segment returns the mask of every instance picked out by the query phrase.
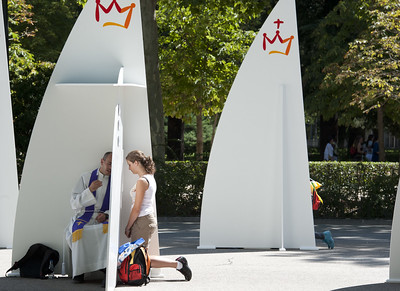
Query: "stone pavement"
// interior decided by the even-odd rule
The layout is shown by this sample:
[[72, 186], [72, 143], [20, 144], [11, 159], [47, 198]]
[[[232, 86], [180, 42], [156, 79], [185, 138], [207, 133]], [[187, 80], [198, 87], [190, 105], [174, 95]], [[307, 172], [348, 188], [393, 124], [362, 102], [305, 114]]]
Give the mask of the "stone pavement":
[[[199, 220], [186, 218], [166, 219], [160, 218], [159, 227], [161, 255], [167, 256], [173, 259], [180, 255], [184, 255], [188, 260], [193, 272], [193, 279], [189, 282], [184, 281], [183, 276], [174, 269], [162, 269], [163, 278], [152, 278], [151, 282], [144, 288], [148, 290], [268, 290], [342, 290], [351, 291], [400, 290], [400, 284], [389, 284], [384, 282], [389, 278], [389, 258], [391, 221], [383, 220], [315, 220], [315, 231], [331, 230], [336, 244], [334, 250], [329, 250], [323, 241], [316, 241], [320, 251], [310, 251], [288, 250], [287, 251], [251, 249], [232, 249], [198, 250], [199, 236]], [[62, 278], [47, 280], [20, 278], [5, 278], [4, 273], [11, 265], [11, 250], [0, 250], [0, 291], [10, 290], [102, 290], [100, 281], [94, 279], [81, 284], [74, 284], [70, 278]], [[137, 290], [138, 287], [117, 286], [116, 290]]]

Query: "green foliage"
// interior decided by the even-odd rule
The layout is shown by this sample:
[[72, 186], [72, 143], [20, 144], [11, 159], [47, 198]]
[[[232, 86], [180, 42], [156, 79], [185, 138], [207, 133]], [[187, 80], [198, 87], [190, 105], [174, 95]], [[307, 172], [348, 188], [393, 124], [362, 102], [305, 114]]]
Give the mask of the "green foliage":
[[[360, 37], [350, 44], [350, 48], [345, 58], [345, 63], [340, 67], [341, 73], [336, 77], [336, 81], [340, 84], [346, 79], [350, 79], [354, 88], [352, 99], [350, 104], [355, 105], [365, 112], [383, 105], [395, 106], [398, 113], [398, 101], [400, 97], [400, 80], [398, 72], [400, 65], [400, 4], [398, 0], [382, 0], [378, 1], [373, 1], [369, 7], [367, 17], [368, 28]], [[396, 113], [394, 118], [398, 120], [398, 114]]]
[[158, 166], [155, 176], [157, 183], [157, 211], [159, 216], [199, 216], [201, 207], [201, 199], [203, 192], [203, 188], [207, 164], [206, 162], [167, 162], [164, 164]]
[[86, 4], [87, 0], [76, 0], [76, 2], [75, 0], [76, 4], [82, 7]]
[[13, 27], [9, 31], [9, 41], [16, 42], [20, 42], [23, 38], [34, 35], [33, 23], [32, 16], [33, 15], [32, 11], [32, 6], [28, 4], [27, 5], [25, 0], [17, 0], [13, 1], [8, 1], [8, 7], [7, 5], [9, 17], [8, 21], [9, 23], [9, 27]]
[[335, 77], [341, 72], [340, 67], [351, 42], [366, 29], [366, 14], [365, 9], [360, 9], [364, 0], [356, 0], [354, 1], [340, 1], [327, 15], [320, 19], [318, 24], [314, 29], [310, 31], [306, 39], [308, 43], [307, 50], [302, 52], [305, 58], [309, 59], [304, 71], [303, 78], [306, 93], [305, 104], [306, 109], [311, 113], [316, 113], [323, 116], [325, 120], [327, 120], [338, 114], [338, 124], [354, 125], [354, 118], [360, 118], [362, 114], [361, 110], [355, 106], [351, 106], [350, 103], [354, 89], [354, 85], [348, 83], [338, 84], [335, 81]]
[[[330, 218], [381, 218], [392, 219], [399, 177], [399, 163], [344, 162], [309, 162], [310, 176], [323, 185], [318, 191], [324, 202], [318, 211], [314, 212], [315, 217]], [[158, 187], [157, 192], [157, 210], [159, 216], [199, 216], [201, 212], [201, 203], [207, 164], [206, 162], [188, 162], [168, 162], [163, 165], [159, 166], [156, 177]], [[311, 191], [310, 193], [310, 204], [311, 202]]]
[[[189, 123], [186, 123], [184, 129], [184, 160], [196, 160], [196, 124], [193, 122]], [[204, 151], [203, 153], [207, 160], [211, 149], [212, 127], [212, 123], [214, 122], [213, 118], [209, 117], [203, 117], [203, 124], [204, 146]]]
[[397, 187], [399, 180], [399, 163], [341, 162], [310, 162], [310, 177], [322, 184], [322, 187], [317, 191], [323, 200], [323, 205], [315, 213], [316, 217], [333, 218], [392, 218], [396, 196]]
[[30, 137], [34, 122], [49, 78], [53, 68], [53, 64], [46, 62], [36, 62], [33, 54], [22, 45], [21, 41], [30, 37], [34, 34], [32, 27], [33, 23], [31, 17], [31, 6], [26, 4], [24, 0], [17, 1], [8, 1], [9, 23], [9, 70], [10, 84], [14, 121], [14, 127], [16, 148], [18, 172], [21, 174]]
[[67, 0], [60, 1], [38, 0], [26, 0], [27, 3], [31, 4], [32, 20], [34, 21], [35, 37], [22, 40], [22, 45], [34, 54], [36, 60], [51, 62], [56, 62], [60, 53], [69, 34], [80, 12], [85, 1]]
[[243, 14], [247, 10], [243, 5], [221, 6], [214, 1], [158, 1], [159, 7], [157, 14], [157, 20], [159, 28], [160, 57], [160, 71], [165, 115], [182, 119], [186, 121], [193, 115], [203, 114], [208, 117], [221, 112], [228, 93], [239, 66], [245, 54], [255, 35], [253, 31], [243, 31], [240, 26], [243, 20]]
[[[302, 50], [302, 57], [307, 63], [303, 61], [304, 69], [303, 79], [305, 86], [305, 107], [310, 114], [317, 113], [323, 116], [326, 121], [334, 116], [338, 118], [338, 125], [353, 126], [356, 119], [360, 126], [376, 127], [376, 112], [369, 110], [385, 105], [385, 113], [388, 118], [384, 123], [392, 127], [400, 122], [398, 115], [399, 81], [398, 77], [400, 36], [399, 30], [400, 22], [400, 3], [396, 0], [381, 0], [377, 1], [365, 0], [355, 0], [353, 1], [339, 1], [332, 11], [319, 20], [318, 26], [307, 35], [303, 41], [313, 45], [307, 45], [308, 50]], [[300, 24], [303, 18], [299, 18]]]
[[[20, 57], [14, 52], [10, 60], [13, 64], [12, 69], [10, 69], [10, 82], [14, 121], [14, 126], [17, 161], [18, 171], [21, 175], [25, 157], [34, 123], [41, 103], [42, 98], [53, 68], [53, 64], [49, 63], [34, 63], [22, 64], [17, 61], [22, 60], [26, 60], [26, 58]], [[10, 51], [13, 51], [14, 47], [10, 46]]]

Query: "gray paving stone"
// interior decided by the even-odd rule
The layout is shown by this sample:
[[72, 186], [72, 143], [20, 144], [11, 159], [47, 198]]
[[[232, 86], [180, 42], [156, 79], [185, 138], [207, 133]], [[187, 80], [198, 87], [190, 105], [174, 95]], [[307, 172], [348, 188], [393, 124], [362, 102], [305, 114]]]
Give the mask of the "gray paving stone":
[[[180, 255], [184, 255], [188, 260], [193, 272], [193, 279], [189, 282], [184, 281], [183, 276], [174, 269], [162, 269], [163, 278], [152, 278], [151, 282], [144, 288], [148, 290], [259, 290], [342, 290], [351, 291], [400, 290], [400, 284], [391, 284], [385, 283], [389, 276], [389, 260], [391, 221], [385, 220], [315, 220], [315, 231], [331, 230], [336, 244], [334, 250], [329, 250], [323, 241], [316, 241], [319, 251], [306, 251], [292, 250], [282, 251], [266, 249], [232, 249], [198, 250], [199, 236], [199, 218], [159, 218], [160, 253], [173, 259]], [[62, 278], [47, 280], [20, 278], [5, 278], [4, 273], [11, 265], [11, 250], [2, 249], [0, 255], [0, 291], [29, 290], [101, 290], [100, 280], [90, 280], [82, 284], [74, 284], [70, 278]], [[117, 286], [116, 290], [137, 290], [137, 287]]]

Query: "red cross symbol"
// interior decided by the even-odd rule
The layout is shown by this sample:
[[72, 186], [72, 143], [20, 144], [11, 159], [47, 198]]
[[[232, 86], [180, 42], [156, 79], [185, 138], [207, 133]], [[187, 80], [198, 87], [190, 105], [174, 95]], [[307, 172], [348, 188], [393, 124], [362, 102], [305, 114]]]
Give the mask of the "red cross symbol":
[[276, 20], [278, 21], [273, 22], [277, 24], [277, 29], [281, 28], [280, 27], [280, 23], [281, 24], [285, 23], [279, 19]]

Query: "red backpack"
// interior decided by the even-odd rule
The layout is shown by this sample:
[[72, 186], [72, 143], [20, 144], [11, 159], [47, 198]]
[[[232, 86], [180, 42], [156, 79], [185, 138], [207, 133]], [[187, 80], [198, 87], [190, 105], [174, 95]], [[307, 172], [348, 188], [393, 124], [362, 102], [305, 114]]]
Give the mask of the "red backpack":
[[118, 274], [121, 281], [126, 284], [134, 286], [140, 286], [144, 284], [146, 285], [150, 280], [149, 274], [150, 272], [150, 265], [151, 261], [146, 249], [143, 247], [139, 247], [133, 251], [130, 255], [125, 258], [121, 264], [120, 268], [118, 270]]

